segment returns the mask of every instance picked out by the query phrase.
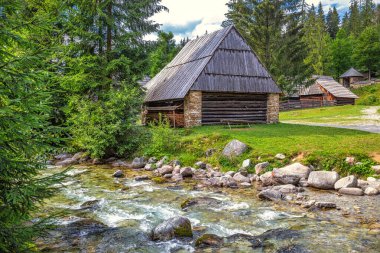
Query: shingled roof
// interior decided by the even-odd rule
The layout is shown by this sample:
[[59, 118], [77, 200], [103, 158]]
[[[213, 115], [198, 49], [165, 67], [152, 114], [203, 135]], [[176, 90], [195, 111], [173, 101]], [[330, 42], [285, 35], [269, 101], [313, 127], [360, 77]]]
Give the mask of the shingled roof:
[[353, 98], [357, 99], [359, 97], [353, 93], [348, 89], [344, 87], [344, 86], [337, 82], [331, 77], [321, 77], [316, 80], [316, 83], [333, 95], [334, 97], [341, 98]]
[[351, 77], [364, 77], [363, 74], [362, 74], [355, 69], [351, 67], [350, 69], [340, 76], [340, 78]]
[[183, 99], [190, 90], [212, 91], [219, 92], [267, 93], [282, 93], [268, 72], [248, 45], [243, 38], [232, 25], [219, 31], [205, 35], [189, 42], [185, 46], [171, 62], [158, 74], [146, 84], [147, 92], [144, 102]]

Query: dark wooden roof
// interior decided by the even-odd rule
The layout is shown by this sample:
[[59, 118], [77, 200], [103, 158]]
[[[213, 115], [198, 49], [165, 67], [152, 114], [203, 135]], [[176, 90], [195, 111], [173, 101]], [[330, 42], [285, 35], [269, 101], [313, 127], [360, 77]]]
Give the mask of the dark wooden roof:
[[205, 35], [189, 42], [167, 66], [146, 85], [147, 93], [144, 102], [183, 99], [190, 90], [212, 91], [219, 92], [267, 93], [281, 93], [281, 91], [277, 86], [265, 68], [243, 38], [232, 25], [219, 31]]
[[364, 77], [363, 74], [362, 74], [355, 69], [351, 67], [350, 69], [340, 76], [340, 78], [353, 77]]

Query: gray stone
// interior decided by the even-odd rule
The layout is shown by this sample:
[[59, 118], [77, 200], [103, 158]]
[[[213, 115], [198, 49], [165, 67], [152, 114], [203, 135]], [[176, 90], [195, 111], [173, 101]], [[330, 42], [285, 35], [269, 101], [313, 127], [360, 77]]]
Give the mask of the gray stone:
[[374, 165], [376, 166], [372, 166], [372, 168], [375, 172], [376, 174], [380, 174], [380, 165]]
[[206, 185], [207, 184], [214, 187], [222, 187], [223, 185], [223, 183], [219, 177], [213, 177], [211, 178], [206, 181]]
[[340, 179], [334, 184], [334, 188], [337, 190], [341, 189], [342, 188], [353, 187], [357, 187], [358, 185], [358, 181], [356, 177], [352, 175]]
[[233, 140], [227, 144], [223, 150], [222, 154], [225, 156], [230, 157], [239, 156], [243, 154], [247, 149], [248, 148], [246, 144], [237, 140]]
[[233, 177], [235, 173], [234, 171], [229, 171], [225, 173], [225, 176], [229, 176]]
[[86, 154], [83, 152], [79, 152], [75, 154], [74, 155], [72, 158], [74, 160], [78, 160], [78, 162], [80, 158], [81, 158]]
[[329, 171], [313, 171], [309, 174], [308, 181], [308, 185], [315, 188], [322, 189], [334, 189], [334, 187], [335, 183], [339, 180], [339, 176], [337, 172]]
[[308, 187], [308, 183], [307, 179], [301, 179], [298, 184], [300, 185], [298, 186], [304, 187]]
[[[173, 175], [172, 175], [171, 179], [175, 181], [176, 182], [178, 182], [183, 180], [183, 176], [180, 174], [175, 174]], [[170, 175], [172, 174], [167, 174]]]
[[124, 176], [124, 174], [122, 170], [116, 170], [118, 171], [114, 172], [113, 177], [120, 178]]
[[191, 167], [185, 167], [180, 169], [180, 173], [182, 176], [183, 177], [192, 177], [193, 175], [193, 173]]
[[263, 163], [259, 163], [255, 165], [255, 173], [258, 175], [262, 174], [265, 170], [270, 165], [269, 162], [261, 162]]
[[151, 157], [148, 159], [148, 163], [152, 164], [157, 162], [157, 158], [155, 157]]
[[134, 177], [135, 181], [143, 181], [151, 179], [148, 177], [150, 176], [144, 175], [140, 176], [136, 176], [135, 179]]
[[367, 177], [367, 181], [370, 182], [375, 182], [378, 180], [376, 178], [372, 177]]
[[133, 169], [137, 169], [144, 168], [146, 164], [147, 163], [145, 158], [143, 157], [137, 157], [133, 159], [131, 166]]
[[192, 230], [191, 223], [189, 219], [184, 217], [175, 217], [167, 220], [155, 227], [152, 232], [152, 239], [155, 240], [159, 240], [164, 241], [174, 239], [172, 238], [192, 237]]
[[363, 189], [363, 190], [367, 188], [369, 185], [369, 183], [368, 182], [364, 180], [358, 179], [357, 187], [358, 185], [358, 187]]
[[152, 171], [156, 169], [156, 165], [153, 163], [149, 163], [145, 165], [144, 169], [147, 171]]
[[200, 249], [209, 248], [219, 248], [223, 245], [223, 241], [224, 241], [223, 237], [218, 236], [214, 234], [204, 234], [197, 239], [195, 243], [196, 248]]
[[103, 164], [103, 160], [99, 158], [94, 158], [92, 162], [92, 164], [96, 165]]
[[315, 200], [312, 200], [302, 203], [301, 207], [305, 208], [309, 208], [315, 205], [316, 201]]
[[125, 161], [119, 160], [115, 161], [112, 163], [113, 168], [114, 167], [129, 167], [129, 163], [128, 165]]
[[250, 178], [250, 182], [252, 183], [257, 181], [259, 177], [256, 175], [252, 175]]
[[199, 161], [195, 163], [195, 167], [199, 169], [206, 169], [206, 163], [202, 162], [203, 161]]
[[62, 161], [57, 162], [56, 165], [58, 166], [62, 166], [64, 167], [77, 164], [79, 163], [79, 161], [71, 158], [68, 158]]
[[280, 154], [276, 154], [275, 158], [281, 160], [283, 160], [287, 157], [283, 154], [279, 153]]
[[294, 193], [303, 191], [303, 189], [299, 187], [297, 187], [292, 184], [285, 184], [287, 185], [283, 185], [275, 186], [271, 189], [279, 191], [282, 193]]
[[174, 166], [172, 167], [180, 166], [181, 164], [182, 163], [178, 160], [174, 160], [172, 161], [171, 161], [170, 165]]
[[169, 179], [173, 177], [173, 174], [169, 173], [168, 174], [164, 174], [163, 176], [164, 178]]
[[68, 153], [62, 153], [60, 154], [59, 154], [53, 157], [57, 160], [64, 160], [72, 157], [72, 155]]
[[314, 205], [319, 208], [328, 209], [334, 209], [336, 208], [336, 204], [332, 202], [315, 202], [315, 204]]
[[157, 169], [159, 174], [163, 175], [167, 174], [171, 174], [173, 171], [173, 167], [169, 165], [165, 165]]
[[157, 162], [156, 163], [156, 167], [159, 168], [160, 168], [167, 162], [168, 158], [166, 155], [165, 157], [164, 157], [160, 160]]
[[379, 191], [375, 188], [371, 187], [367, 187], [364, 192], [366, 196], [367, 195], [371, 196], [379, 194]]
[[242, 168], [246, 169], [251, 167], [252, 163], [251, 165], [251, 160], [249, 159], [245, 159], [247, 160], [244, 160], [242, 164]]
[[237, 187], [237, 184], [233, 178], [229, 176], [224, 176], [220, 178], [220, 180], [222, 184], [223, 187], [230, 187], [232, 188]]
[[285, 197], [280, 191], [272, 189], [268, 189], [261, 191], [257, 196], [260, 198], [258, 199], [267, 200], [275, 201], [279, 200], [283, 200]]
[[87, 201], [80, 205], [81, 209], [95, 209], [99, 207], [100, 200], [89, 200], [91, 201]]
[[233, 178], [236, 182], [241, 183], [245, 182], [246, 183], [250, 183], [250, 179], [247, 177], [243, 175], [239, 172], [237, 173], [233, 176]]
[[361, 196], [364, 194], [362, 189], [358, 188], [349, 187], [347, 188], [341, 188], [339, 191], [339, 193], [346, 195], [350, 195]]
[[269, 172], [267, 172], [260, 176], [260, 181], [262, 182], [263, 186], [265, 186], [276, 185], [277, 183], [274, 179], [271, 171]]
[[247, 177], [248, 175], [248, 170], [245, 168], [241, 168], [238, 170], [238, 174], [239, 173], [244, 176]]
[[241, 183], [240, 182], [240, 186], [244, 188], [248, 188], [252, 186], [251, 183], [245, 182]]
[[273, 171], [273, 176], [280, 179], [283, 177], [298, 177], [300, 181], [301, 178], [307, 179], [311, 171], [311, 169], [310, 168], [299, 163], [293, 163], [293, 164], [274, 170]]
[[181, 168], [178, 164], [177, 166], [175, 166], [172, 173], [173, 175], [178, 174], [180, 174]]

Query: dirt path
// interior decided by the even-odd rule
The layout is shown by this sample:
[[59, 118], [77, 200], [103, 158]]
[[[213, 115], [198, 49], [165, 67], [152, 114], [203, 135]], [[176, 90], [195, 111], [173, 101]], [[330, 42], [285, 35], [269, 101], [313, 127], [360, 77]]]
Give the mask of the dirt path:
[[283, 121], [283, 123], [299, 124], [303, 125], [307, 125], [327, 127], [333, 127], [340, 128], [351, 129], [369, 132], [374, 133], [380, 133], [380, 116], [379, 109], [380, 111], [380, 106], [371, 106], [373, 107], [369, 107], [362, 110], [362, 116], [359, 117], [353, 121], [349, 123], [344, 124], [340, 122], [332, 123], [321, 123], [307, 122], [287, 121]]

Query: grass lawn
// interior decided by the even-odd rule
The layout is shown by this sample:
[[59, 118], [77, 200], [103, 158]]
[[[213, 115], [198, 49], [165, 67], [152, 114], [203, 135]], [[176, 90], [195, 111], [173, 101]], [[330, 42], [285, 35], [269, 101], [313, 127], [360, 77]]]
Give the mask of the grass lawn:
[[[320, 168], [329, 170], [334, 169], [346, 173], [355, 173], [359, 175], [371, 175], [369, 168], [376, 162], [368, 158], [377, 154], [380, 155], [380, 135], [353, 130], [323, 127], [286, 124], [276, 124], [272, 125], [255, 125], [251, 128], [245, 127], [236, 127], [231, 130], [225, 126], [206, 126], [189, 129], [181, 129], [173, 130], [173, 137], [168, 141], [174, 145], [169, 153], [164, 147], [162, 150], [157, 149], [155, 155], [169, 155], [173, 158], [178, 158], [186, 165], [191, 165], [195, 162], [200, 160], [208, 162], [216, 166], [220, 166], [223, 170], [238, 169], [243, 160], [249, 158], [255, 163], [266, 161], [270, 162], [272, 168], [282, 166], [290, 163], [294, 159]], [[237, 139], [245, 143], [249, 146], [249, 150], [240, 157], [231, 160], [226, 158], [221, 155], [221, 151], [226, 144], [233, 139]], [[353, 155], [360, 161], [365, 164], [359, 168], [348, 168], [344, 162], [345, 156]], [[210, 148], [215, 148], [217, 151], [213, 156], [205, 158], [205, 151]], [[288, 158], [283, 161], [276, 160], [274, 157], [278, 153], [282, 153]]]
[[358, 121], [363, 114], [363, 109], [368, 108], [368, 106], [358, 105], [347, 105], [345, 106], [339, 106], [318, 108], [299, 110], [294, 110], [280, 113], [280, 121], [293, 122], [302, 122], [325, 123], [350, 123]]

